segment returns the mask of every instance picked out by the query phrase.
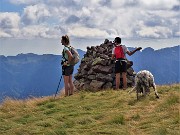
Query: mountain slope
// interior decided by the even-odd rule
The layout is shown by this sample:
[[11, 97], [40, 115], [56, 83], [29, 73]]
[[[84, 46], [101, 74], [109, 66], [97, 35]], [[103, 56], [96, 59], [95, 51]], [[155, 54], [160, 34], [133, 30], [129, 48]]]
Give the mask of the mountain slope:
[[[46, 55], [41, 55], [41, 56], [33, 54], [20, 54], [15, 57], [14, 57], [9, 56], [4, 58], [5, 60], [1, 62], [1, 74], [0, 78], [2, 78], [2, 82], [0, 85], [0, 91], [4, 91], [4, 95], [17, 98], [25, 98], [30, 95], [35, 96], [41, 96], [50, 94], [53, 89], [56, 87], [52, 87], [58, 84], [58, 76], [60, 76], [60, 70], [59, 62], [61, 58], [60, 56]], [[6, 75], [8, 74], [9, 76]]]
[[89, 92], [79, 92], [72, 96], [68, 97], [59, 97], [55, 100], [51, 97], [29, 99], [25, 100], [16, 100], [7, 99], [0, 107], [0, 134], [5, 135], [9, 134], [11, 135], [24, 134], [28, 135], [32, 134], [57, 135], [71, 135], [69, 134], [78, 135], [95, 135], [106, 134], [119, 135], [123, 134], [130, 135], [134, 135], [138, 134], [143, 135], [149, 134], [160, 135], [164, 135], [168, 134], [175, 135], [179, 134], [179, 112], [178, 108], [179, 104], [179, 92], [180, 84], [176, 85], [162, 86], [156, 86], [160, 96], [160, 99], [156, 99], [153, 92], [145, 98], [141, 97], [140, 101], [136, 101], [135, 92], [130, 95], [125, 91], [118, 91], [110, 90], [93, 93]]
[[[61, 55], [53, 55], [49, 54], [39, 55], [30, 53], [28, 54], [20, 54], [16, 56], [0, 56], [0, 102], [7, 96], [19, 99], [24, 99], [28, 97], [33, 96], [37, 97], [46, 96], [54, 94], [57, 88], [58, 83], [61, 76], [61, 67], [60, 63], [61, 59]], [[180, 45], [174, 47], [161, 49], [159, 50], [155, 50], [151, 48], [146, 48], [140, 52], [135, 53], [134, 55], [127, 58], [133, 61], [134, 65], [133, 64], [133, 69], [137, 72], [145, 69], [150, 71], [154, 75], [156, 84], [165, 84], [180, 83], [179, 71], [180, 67], [179, 68], [180, 62], [179, 55]], [[81, 50], [78, 51], [82, 59], [85, 52]], [[76, 73], [80, 63], [78, 63], [75, 67], [74, 73]], [[62, 80], [61, 84], [59, 89], [62, 89], [64, 85]], [[129, 50], [133, 50], [135, 48], [129, 48]]]
[[[26, 98], [30, 96], [37, 96], [35, 97], [51, 95], [56, 91], [62, 71], [61, 70], [61, 55], [52, 55], [50, 54], [38, 55], [30, 53], [28, 54], [20, 54], [16, 56], [0, 56], [0, 101], [5, 97], [9, 96], [10, 97], [21, 99]], [[81, 58], [83, 57], [84, 53], [84, 51], [80, 50], [78, 50], [79, 53]], [[74, 73], [76, 73], [80, 63], [80, 61], [75, 67]], [[60, 90], [64, 87], [63, 80], [59, 88]]]

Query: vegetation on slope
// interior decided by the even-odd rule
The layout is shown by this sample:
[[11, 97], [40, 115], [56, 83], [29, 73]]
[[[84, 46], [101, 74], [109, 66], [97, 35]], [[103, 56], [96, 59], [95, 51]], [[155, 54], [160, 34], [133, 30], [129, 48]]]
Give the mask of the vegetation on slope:
[[127, 91], [119, 90], [121, 91], [109, 90], [92, 93], [83, 91], [69, 97], [59, 97], [54, 100], [53, 97], [36, 98], [24, 100], [18, 100], [6, 99], [0, 106], [0, 134], [3, 135], [50, 135], [98, 135], [102, 134], [119, 135], [144, 135], [148, 134], [155, 135], [164, 135], [168, 134], [173, 135], [179, 135], [179, 122], [180, 118], [179, 111], [179, 92], [180, 84], [173, 84], [175, 85], [161, 86], [156, 86], [160, 96], [160, 99], [156, 99], [153, 90], [151, 90], [151, 94], [149, 96], [143, 97], [138, 101], [136, 101], [136, 93], [129, 94], [126, 92], [131, 89], [128, 89]]

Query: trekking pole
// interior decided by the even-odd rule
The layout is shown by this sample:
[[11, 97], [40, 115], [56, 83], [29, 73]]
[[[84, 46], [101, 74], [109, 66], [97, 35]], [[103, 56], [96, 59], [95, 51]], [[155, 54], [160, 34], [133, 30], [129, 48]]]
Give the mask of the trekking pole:
[[54, 100], [56, 96], [61, 82], [62, 76], [61, 74], [61, 77], [56, 91], [54, 98]]

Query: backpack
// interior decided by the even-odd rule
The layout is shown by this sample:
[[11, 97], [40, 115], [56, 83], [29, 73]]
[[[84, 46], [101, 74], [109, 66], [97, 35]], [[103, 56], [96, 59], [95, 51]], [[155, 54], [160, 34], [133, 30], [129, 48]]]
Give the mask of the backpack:
[[119, 47], [119, 45], [115, 47], [115, 51], [114, 51], [116, 59], [118, 59], [123, 58], [124, 60], [125, 56], [123, 49], [121, 44]]
[[[68, 46], [69, 49], [72, 54], [73, 57], [70, 63], [68, 64], [73, 65], [74, 65], [78, 63], [80, 59], [79, 53], [78, 53], [76, 49], [71, 46]], [[67, 60], [64, 55], [65, 55], [64, 49], [63, 51], [63, 56], [66, 61], [67, 61]]]

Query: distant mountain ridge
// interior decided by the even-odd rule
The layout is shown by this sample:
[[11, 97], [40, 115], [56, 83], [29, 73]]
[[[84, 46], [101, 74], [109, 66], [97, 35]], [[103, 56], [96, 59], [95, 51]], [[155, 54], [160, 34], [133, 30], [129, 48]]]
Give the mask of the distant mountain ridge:
[[[130, 57], [128, 57], [128, 59], [133, 61], [134, 65], [133, 67], [136, 72], [146, 69], [153, 73], [153, 74], [155, 78], [155, 82], [158, 84], [166, 84], [179, 83], [180, 81], [180, 75], [179, 77], [180, 71], [180, 54], [179, 56], [180, 49], [180, 45], [172, 47], [166, 48], [165, 48], [158, 50], [153, 50], [155, 49], [148, 47], [141, 51], [143, 52], [137, 53], [136, 53]], [[130, 51], [132, 49], [131, 47]]]
[[[0, 101], [6, 96], [23, 99], [24, 98], [26, 98], [30, 96], [34, 96], [38, 97], [41, 96], [45, 96], [54, 94], [57, 88], [62, 72], [61, 65], [60, 65], [62, 57], [61, 55], [55, 55], [49, 54], [39, 55], [31, 53], [27, 53], [29, 54], [19, 54], [16, 56], [0, 56]], [[78, 50], [79, 53], [81, 58], [83, 57], [84, 53], [84, 51], [80, 50]], [[76, 73], [77, 69], [78, 68], [80, 63], [78, 63], [75, 67], [74, 73]], [[64, 88], [63, 79], [59, 88], [60, 89]]]
[[[8, 56], [6, 57], [1, 55], [0, 58], [0, 101], [6, 96], [21, 99], [26, 98], [30, 96], [37, 96], [35, 97], [51, 95], [55, 93], [61, 74], [61, 66], [60, 64], [62, 56], [60, 55], [55, 55], [49, 54], [39, 55], [30, 53], [28, 54], [19, 54], [16, 56]], [[155, 50], [151, 48], [145, 48], [142, 52], [138, 52], [127, 58], [133, 61], [134, 65], [133, 66], [134, 70], [137, 72], [144, 69], [148, 70], [152, 72], [155, 78], [155, 82], [158, 84], [165, 84], [178, 83], [180, 82], [179, 75], [179, 67], [180, 63], [179, 56], [180, 45], [174, 47], [161, 49], [159, 50]], [[78, 49], [81, 59], [85, 53], [84, 51]], [[76, 73], [80, 63], [78, 63], [75, 67], [74, 73]], [[62, 89], [64, 85], [62, 80], [60, 87]], [[129, 50], [133, 50], [135, 48], [129, 48]]]

